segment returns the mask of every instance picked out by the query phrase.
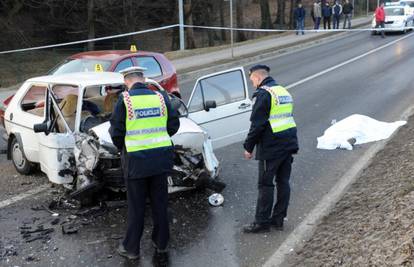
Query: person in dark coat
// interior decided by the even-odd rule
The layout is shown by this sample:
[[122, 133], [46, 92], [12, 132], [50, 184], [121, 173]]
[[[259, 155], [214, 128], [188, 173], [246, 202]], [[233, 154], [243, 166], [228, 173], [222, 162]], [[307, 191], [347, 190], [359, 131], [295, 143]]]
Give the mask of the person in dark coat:
[[303, 36], [304, 34], [304, 24], [306, 12], [302, 5], [302, 3], [298, 3], [298, 7], [294, 9], [294, 15], [296, 22], [296, 35], [300, 34], [299, 33], [300, 30]]
[[352, 3], [349, 2], [349, 0], [346, 0], [345, 4], [343, 6], [343, 11], [344, 19], [343, 28], [345, 29], [347, 23], [348, 21], [348, 29], [352, 28], [351, 27], [351, 21], [352, 17], [353, 7]]
[[[137, 67], [130, 67], [120, 72], [124, 75], [124, 80], [128, 90], [127, 94], [121, 94], [113, 112], [110, 122], [111, 126], [109, 130], [113, 143], [121, 153], [121, 159], [127, 191], [128, 205], [127, 235], [117, 249], [119, 254], [129, 259], [138, 259], [140, 254], [140, 242], [143, 232], [146, 201], [147, 196], [150, 200], [151, 204], [153, 224], [152, 239], [155, 248], [154, 259], [160, 265], [165, 267], [168, 263], [168, 257], [167, 247], [169, 239], [169, 224], [167, 216], [168, 200], [168, 188], [167, 175], [173, 167], [173, 147], [171, 143], [159, 147], [135, 151], [128, 148], [131, 142], [126, 140], [126, 136], [139, 135], [139, 130], [126, 132], [126, 127], [135, 121], [151, 117], [168, 116], [165, 127], [151, 128], [150, 124], [147, 130], [159, 129], [168, 139], [178, 131], [180, 123], [177, 111], [172, 109], [168, 96], [163, 92], [157, 93], [144, 85], [143, 68]], [[130, 104], [133, 97], [138, 96], [143, 99], [147, 96], [156, 94], [159, 96], [159, 102], [162, 109], [161, 113], [153, 111], [158, 108], [137, 109], [131, 104], [127, 110], [126, 105]], [[149, 133], [141, 130], [144, 135]], [[138, 143], [143, 141], [131, 141]], [[147, 120], [143, 120], [147, 125]]]
[[331, 25], [332, 9], [329, 4], [329, 2], [326, 2], [324, 6], [322, 8], [322, 15], [323, 19], [324, 29], [331, 29]]
[[[299, 148], [298, 145], [296, 126], [279, 132], [274, 132], [270, 123], [270, 114], [272, 105], [272, 97], [268, 89], [277, 86], [276, 80], [269, 76], [270, 67], [263, 65], [255, 65], [250, 70], [250, 79], [256, 90], [253, 95], [254, 103], [250, 120], [251, 124], [249, 132], [243, 145], [245, 150], [244, 155], [246, 159], [251, 159], [253, 151], [256, 148], [256, 158], [259, 162], [258, 197], [256, 210], [255, 221], [243, 228], [245, 233], [256, 233], [269, 231], [271, 226], [278, 230], [283, 230], [283, 223], [286, 216], [290, 197], [290, 187], [289, 183], [291, 170], [291, 165], [293, 161], [293, 154], [297, 153]], [[274, 205], [274, 182], [276, 182], [277, 194], [276, 202]], [[290, 101], [291, 97], [281, 96], [278, 102], [283, 101]]]

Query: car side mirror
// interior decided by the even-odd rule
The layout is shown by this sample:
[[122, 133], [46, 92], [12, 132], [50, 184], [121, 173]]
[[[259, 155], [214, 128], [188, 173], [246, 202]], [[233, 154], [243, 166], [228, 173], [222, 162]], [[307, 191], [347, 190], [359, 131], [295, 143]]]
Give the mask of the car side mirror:
[[216, 102], [217, 101], [211, 100], [207, 100], [209, 101], [205, 101], [204, 109], [208, 112], [210, 109], [215, 108], [217, 107]]
[[34, 132], [36, 133], [40, 133], [42, 132], [46, 134], [46, 136], [49, 132], [49, 127], [48, 122], [42, 122], [44, 123], [35, 124], [33, 128]]

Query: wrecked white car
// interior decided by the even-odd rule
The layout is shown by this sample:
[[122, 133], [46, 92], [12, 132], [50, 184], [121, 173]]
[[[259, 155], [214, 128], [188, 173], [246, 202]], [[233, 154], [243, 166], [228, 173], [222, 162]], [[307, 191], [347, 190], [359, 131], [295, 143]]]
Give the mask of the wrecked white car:
[[[119, 73], [79, 73], [40, 77], [27, 80], [16, 93], [5, 112], [5, 126], [8, 137], [8, 156], [19, 173], [30, 174], [38, 165], [52, 183], [61, 184], [72, 190], [72, 197], [80, 197], [104, 187], [117, 191], [125, 191], [119, 153], [112, 143], [108, 132], [109, 126], [109, 119], [120, 92], [124, 90], [123, 79]], [[243, 69], [238, 68], [201, 78], [197, 81], [187, 107], [179, 98], [172, 97], [171, 104], [180, 111], [180, 130], [172, 137], [175, 148], [175, 163], [173, 171], [168, 179], [170, 192], [186, 190], [198, 187], [207, 187], [219, 192], [225, 185], [217, 180], [219, 163], [214, 154], [213, 149], [242, 140], [247, 130], [251, 103], [248, 97]], [[149, 85], [161, 90], [161, 86], [154, 81], [148, 80]]]

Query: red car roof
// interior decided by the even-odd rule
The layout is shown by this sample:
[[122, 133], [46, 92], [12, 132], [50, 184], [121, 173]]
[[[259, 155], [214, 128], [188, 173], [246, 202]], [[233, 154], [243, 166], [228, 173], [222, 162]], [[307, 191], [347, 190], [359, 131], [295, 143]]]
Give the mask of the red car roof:
[[112, 60], [129, 55], [146, 56], [150, 56], [159, 55], [160, 53], [151, 52], [145, 51], [132, 52], [128, 50], [102, 50], [98, 51], [93, 51], [78, 53], [71, 56], [68, 58], [74, 59], [87, 58], [91, 59]]

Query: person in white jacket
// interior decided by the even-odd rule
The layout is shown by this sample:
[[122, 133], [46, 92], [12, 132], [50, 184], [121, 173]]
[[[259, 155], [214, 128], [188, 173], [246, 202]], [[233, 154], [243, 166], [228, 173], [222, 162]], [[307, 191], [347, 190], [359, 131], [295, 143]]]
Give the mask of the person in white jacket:
[[317, 1], [315, 2], [314, 3], [312, 11], [312, 14], [311, 14], [314, 21], [314, 29], [319, 29], [319, 27], [322, 15], [321, 8], [321, 4], [319, 0], [315, 0]]

